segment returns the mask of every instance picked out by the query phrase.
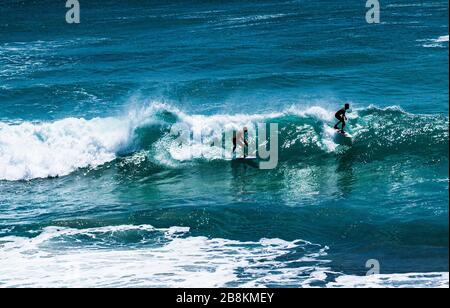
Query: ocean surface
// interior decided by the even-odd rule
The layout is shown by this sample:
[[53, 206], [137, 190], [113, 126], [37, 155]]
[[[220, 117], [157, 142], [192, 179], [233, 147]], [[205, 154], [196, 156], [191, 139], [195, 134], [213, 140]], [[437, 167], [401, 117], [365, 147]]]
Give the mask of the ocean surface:
[[[0, 1], [0, 287], [449, 287], [449, 99], [448, 0], [405, 1], [401, 0], [381, 1], [381, 24], [367, 24], [365, 1], [81, 1], [81, 24], [66, 24], [64, 1]], [[278, 167], [264, 171], [249, 163], [232, 161], [216, 155], [217, 149], [197, 140], [181, 145], [169, 132], [175, 124], [196, 132], [217, 126], [225, 132], [245, 126], [252, 127], [261, 122], [278, 124]], [[353, 135], [352, 145], [338, 144], [329, 129], [335, 124], [334, 114], [346, 101], [352, 104], [347, 130]], [[366, 277], [368, 260], [379, 264], [380, 275]]]

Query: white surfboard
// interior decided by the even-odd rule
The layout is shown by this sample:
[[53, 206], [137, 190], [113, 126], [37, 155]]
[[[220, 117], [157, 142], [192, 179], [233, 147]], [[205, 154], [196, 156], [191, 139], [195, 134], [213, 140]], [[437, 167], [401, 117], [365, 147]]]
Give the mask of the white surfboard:
[[352, 145], [352, 140], [353, 136], [350, 134], [346, 132], [342, 133], [341, 131], [336, 130], [334, 134], [334, 142], [341, 145], [345, 145], [349, 146]]

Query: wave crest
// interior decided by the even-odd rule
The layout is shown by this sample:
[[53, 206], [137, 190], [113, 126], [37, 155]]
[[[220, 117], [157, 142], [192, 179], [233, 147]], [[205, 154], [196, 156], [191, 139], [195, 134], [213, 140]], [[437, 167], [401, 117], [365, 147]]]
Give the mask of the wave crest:
[[[240, 129], [245, 126], [251, 127], [261, 122], [277, 123], [279, 127], [279, 156], [281, 161], [316, 160], [318, 155], [338, 155], [340, 146], [333, 140], [334, 113], [321, 107], [312, 107], [305, 109], [300, 109], [294, 106], [281, 112], [263, 114], [211, 115], [189, 115], [172, 106], [159, 103], [154, 103], [133, 109], [121, 117], [97, 118], [90, 120], [70, 118], [48, 123], [30, 123], [12, 124], [0, 123], [0, 180], [26, 180], [67, 175], [81, 168], [95, 168], [120, 157], [136, 153], [141, 156], [143, 151], [148, 154], [149, 160], [156, 165], [173, 167], [180, 163], [201, 160], [221, 159], [217, 147], [211, 147], [208, 142], [218, 137], [218, 133]], [[389, 155], [403, 153], [418, 155], [433, 153], [448, 155], [448, 118], [442, 115], [415, 115], [407, 113], [396, 106], [382, 109], [371, 106], [349, 114], [348, 128], [353, 136], [353, 145], [343, 152], [357, 160], [379, 159]], [[201, 141], [192, 140], [190, 144], [180, 146], [175, 137], [170, 134], [170, 128], [174, 125], [182, 125], [194, 134], [207, 134]]]

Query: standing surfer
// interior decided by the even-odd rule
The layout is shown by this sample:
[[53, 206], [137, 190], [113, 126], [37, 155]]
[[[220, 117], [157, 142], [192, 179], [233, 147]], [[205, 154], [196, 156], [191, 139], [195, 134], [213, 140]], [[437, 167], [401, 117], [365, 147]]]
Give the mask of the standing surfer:
[[240, 146], [244, 146], [245, 143], [244, 152], [244, 158], [246, 158], [246, 147], [248, 150], [248, 130], [246, 126], [245, 128], [244, 126], [243, 131], [239, 131], [234, 134], [233, 135], [233, 154], [235, 154], [235, 153], [237, 145], [238, 142]]
[[346, 124], [347, 119], [346, 115], [346, 111], [350, 108], [350, 106], [347, 102], [344, 107], [336, 112], [335, 116], [339, 121], [334, 127], [334, 129], [339, 130], [338, 125], [341, 124], [342, 124], [342, 129], [341, 127], [340, 132], [344, 134], [344, 128]]

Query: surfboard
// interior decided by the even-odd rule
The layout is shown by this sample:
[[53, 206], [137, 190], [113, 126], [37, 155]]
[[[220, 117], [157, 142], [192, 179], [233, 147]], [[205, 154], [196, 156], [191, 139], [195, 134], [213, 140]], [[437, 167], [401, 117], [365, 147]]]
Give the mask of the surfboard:
[[346, 132], [342, 132], [338, 130], [336, 130], [334, 136], [334, 140], [337, 144], [350, 146], [351, 144], [352, 146], [352, 135]]
[[257, 157], [253, 156], [246, 156], [248, 157], [243, 158], [245, 157], [230, 158], [226, 158], [225, 160], [230, 161], [257, 161], [258, 159]]
[[255, 160], [258, 158], [254, 156], [246, 156], [248, 157], [243, 158], [245, 157], [240, 157], [234, 159], [236, 160]]
[[253, 156], [249, 157], [245, 157], [247, 158], [241, 157], [230, 159], [226, 159], [231, 162], [232, 166], [248, 165], [254, 168], [259, 168], [259, 163], [260, 159], [256, 157]]

